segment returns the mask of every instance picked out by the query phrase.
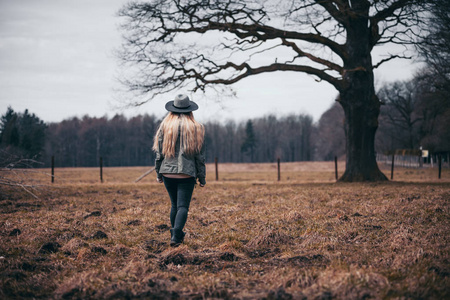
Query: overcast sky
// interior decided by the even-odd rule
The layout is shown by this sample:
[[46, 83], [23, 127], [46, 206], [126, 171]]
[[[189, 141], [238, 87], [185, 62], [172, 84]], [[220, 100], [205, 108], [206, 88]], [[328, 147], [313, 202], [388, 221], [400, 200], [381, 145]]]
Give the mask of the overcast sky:
[[[161, 116], [165, 113], [164, 104], [176, 95], [167, 95], [136, 109], [117, 109], [121, 97], [116, 91], [119, 84], [116, 79], [120, 70], [113, 52], [120, 46], [121, 40], [118, 28], [119, 19], [115, 14], [128, 0], [0, 0], [0, 114], [4, 114], [8, 106], [21, 113], [27, 109], [46, 122], [55, 122], [75, 116], [112, 116], [117, 113], [122, 113], [128, 116], [147, 113]], [[272, 113], [282, 116], [291, 113], [309, 113], [317, 121], [322, 113], [332, 105], [337, 94], [336, 90], [326, 82], [317, 83], [312, 77], [303, 74], [277, 72], [246, 79], [234, 86], [238, 98], [220, 101], [220, 98], [205, 97], [200, 93], [188, 95], [201, 106], [195, 117], [200, 121], [233, 119], [238, 120], [262, 116]], [[399, 60], [388, 63], [375, 73], [377, 83], [409, 79], [417, 66], [410, 61]]]

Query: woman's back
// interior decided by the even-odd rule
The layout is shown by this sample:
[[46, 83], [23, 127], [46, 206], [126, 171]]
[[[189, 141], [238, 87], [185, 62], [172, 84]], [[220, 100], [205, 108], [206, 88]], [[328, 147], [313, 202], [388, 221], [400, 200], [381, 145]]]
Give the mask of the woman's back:
[[186, 113], [176, 113], [170, 112], [164, 119], [159, 127], [154, 140], [153, 149], [155, 151], [159, 151], [166, 157], [174, 157], [177, 151], [190, 155], [193, 155], [201, 151], [204, 140], [204, 129], [203, 125], [196, 121], [193, 116], [192, 112]]
[[198, 178], [201, 187], [206, 184], [206, 173], [204, 151], [204, 127], [194, 119], [192, 112], [198, 108], [197, 104], [189, 100], [188, 96], [182, 95], [178, 95], [174, 100], [167, 103], [166, 108], [169, 112], [160, 125], [154, 138], [153, 149], [156, 153], [155, 167], [158, 182], [163, 182], [169, 194], [171, 201], [170, 219], [171, 225], [171, 245], [176, 246], [183, 242], [185, 234], [183, 229], [186, 222], [190, 203], [195, 184]]

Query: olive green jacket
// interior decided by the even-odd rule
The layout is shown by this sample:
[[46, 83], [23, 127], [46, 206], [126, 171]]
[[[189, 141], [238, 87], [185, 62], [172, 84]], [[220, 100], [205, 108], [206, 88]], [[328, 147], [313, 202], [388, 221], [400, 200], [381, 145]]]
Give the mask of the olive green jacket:
[[162, 178], [162, 174], [166, 173], [171, 174], [185, 174], [199, 179], [200, 184], [206, 184], [205, 151], [205, 147], [204, 143], [200, 152], [193, 155], [189, 155], [180, 150], [180, 138], [177, 139], [176, 148], [176, 152], [174, 157], [165, 157], [162, 153], [162, 146], [163, 136], [161, 135], [158, 139], [158, 151], [156, 151], [155, 168], [156, 173], [158, 178]]

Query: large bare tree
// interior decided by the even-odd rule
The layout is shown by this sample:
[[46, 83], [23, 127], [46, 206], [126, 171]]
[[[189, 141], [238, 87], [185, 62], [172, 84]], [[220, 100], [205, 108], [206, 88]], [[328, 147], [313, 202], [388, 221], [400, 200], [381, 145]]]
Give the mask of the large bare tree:
[[376, 62], [372, 61], [372, 50], [377, 45], [414, 43], [421, 21], [420, 15], [424, 5], [416, 0], [305, 0], [301, 1], [225, 0], [154, 0], [143, 3], [129, 3], [118, 14], [126, 19], [123, 24], [125, 41], [121, 57], [124, 63], [131, 67], [124, 81], [131, 91], [147, 95], [146, 101], [158, 95], [189, 87], [195, 91], [213, 87], [226, 87], [250, 76], [268, 72], [287, 71], [307, 73], [334, 86], [339, 94], [338, 100], [345, 112], [346, 152], [346, 170], [340, 181], [369, 181], [388, 180], [378, 168], [375, 157], [374, 143], [381, 103], [375, 94], [373, 70], [391, 59], [405, 57], [403, 53], [386, 54], [384, 58]]

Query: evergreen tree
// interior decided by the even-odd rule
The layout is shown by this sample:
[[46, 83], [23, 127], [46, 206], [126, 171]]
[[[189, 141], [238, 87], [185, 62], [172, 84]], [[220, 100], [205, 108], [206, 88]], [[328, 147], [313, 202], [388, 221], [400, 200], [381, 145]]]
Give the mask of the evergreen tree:
[[7, 111], [0, 119], [0, 147], [9, 154], [13, 154], [20, 157], [28, 159], [39, 159], [43, 153], [44, 146], [45, 142], [46, 124], [34, 114], [30, 114], [27, 109], [22, 113], [17, 113], [10, 107], [8, 107]]
[[246, 134], [245, 139], [241, 147], [241, 152], [246, 153], [250, 152], [251, 162], [254, 162], [254, 154], [257, 143], [257, 140], [254, 132], [252, 120], [248, 120], [246, 124]]
[[16, 112], [10, 107], [8, 107], [7, 112], [1, 117], [0, 122], [0, 144], [2, 148], [13, 147], [17, 147], [19, 144], [19, 134], [17, 120], [18, 116]]

